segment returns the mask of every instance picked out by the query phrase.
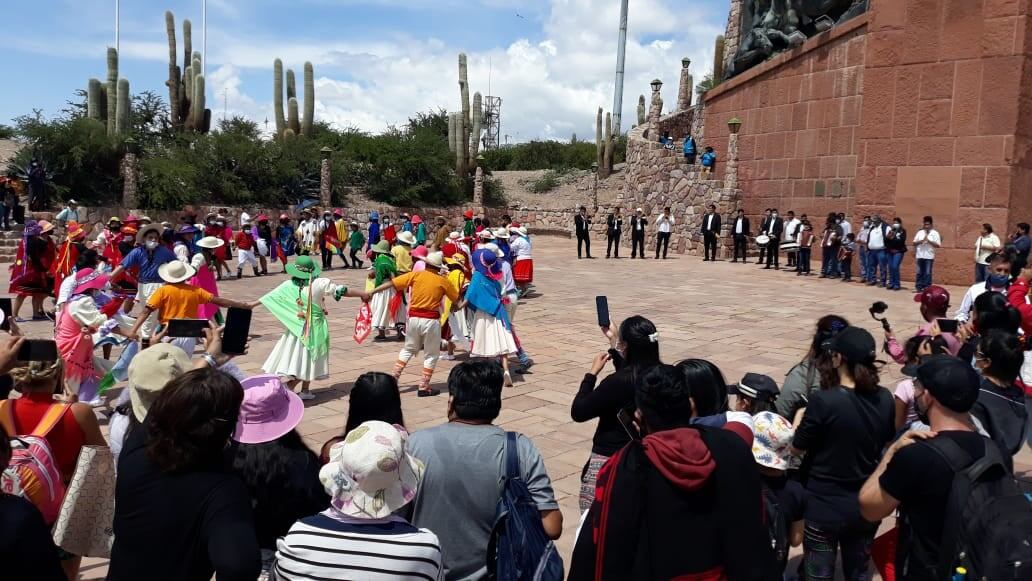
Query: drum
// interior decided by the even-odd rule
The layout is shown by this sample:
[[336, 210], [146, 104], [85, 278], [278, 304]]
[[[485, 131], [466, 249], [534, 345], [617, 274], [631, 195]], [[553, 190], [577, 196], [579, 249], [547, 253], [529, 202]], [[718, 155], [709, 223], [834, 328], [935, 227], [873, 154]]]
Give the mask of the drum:
[[764, 246], [768, 245], [770, 241], [770, 237], [766, 235], [760, 235], [756, 237], [756, 243], [759, 245]]

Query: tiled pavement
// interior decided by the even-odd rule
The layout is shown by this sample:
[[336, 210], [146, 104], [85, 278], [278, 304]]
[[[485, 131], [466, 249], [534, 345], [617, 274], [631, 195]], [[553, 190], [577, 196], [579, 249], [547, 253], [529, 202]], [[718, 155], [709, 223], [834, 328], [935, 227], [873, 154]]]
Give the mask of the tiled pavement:
[[[608, 346], [596, 324], [594, 295], [607, 295], [614, 322], [638, 313], [652, 319], [659, 327], [662, 358], [669, 363], [693, 356], [712, 360], [732, 382], [746, 372], [766, 373], [779, 380], [804, 353], [817, 317], [834, 312], [880, 336], [880, 324], [871, 319], [866, 309], [874, 299], [890, 304], [888, 315], [902, 338], [919, 324], [918, 310], [909, 291], [891, 292], [856, 284], [797, 277], [789, 273], [764, 270], [754, 264], [705, 263], [695, 257], [673, 256], [668, 260], [577, 260], [573, 240], [542, 237], [535, 239], [536, 293], [520, 303], [515, 320], [521, 339], [537, 365], [505, 393], [499, 424], [530, 436], [542, 452], [565, 518], [564, 535], [558, 543], [564, 555], [569, 556], [578, 519], [577, 499], [580, 472], [589, 452], [594, 423], [578, 424], [571, 421], [568, 408], [593, 356]], [[368, 370], [390, 371], [400, 344], [368, 342], [360, 347], [351, 339], [358, 300], [346, 299], [330, 306], [332, 347], [330, 379], [312, 385], [317, 398], [309, 403], [300, 430], [313, 449], [342, 430], [347, 408], [347, 394], [356, 376]], [[402, 377], [403, 405], [407, 425], [413, 431], [445, 421], [446, 398], [417, 399], [414, 393], [420, 366], [414, 362]], [[280, 333], [280, 326], [261, 308], [255, 314], [250, 353], [237, 361], [246, 372], [257, 373]], [[228, 281], [221, 285], [223, 294], [241, 300], [253, 300], [284, 279], [279, 275]], [[362, 286], [365, 271], [335, 269], [326, 274], [335, 281]], [[84, 579], [103, 578], [104, 564], [92, 559], [84, 564]], [[446, 377], [453, 363], [441, 361], [433, 384], [446, 392]], [[29, 336], [50, 336], [50, 329], [40, 322], [23, 325]], [[895, 385], [898, 367], [891, 366], [884, 376], [884, 385]], [[1021, 464], [1032, 469], [1032, 456], [1023, 451]], [[951, 288], [957, 304], [963, 289]]]

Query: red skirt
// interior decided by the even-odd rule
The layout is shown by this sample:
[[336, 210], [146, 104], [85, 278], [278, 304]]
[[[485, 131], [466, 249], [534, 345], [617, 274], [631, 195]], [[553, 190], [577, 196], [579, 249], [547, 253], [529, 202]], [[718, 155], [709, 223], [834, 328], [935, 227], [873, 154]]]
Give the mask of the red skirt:
[[513, 272], [514, 281], [518, 284], [524, 284], [533, 282], [533, 259], [525, 259], [523, 260], [518, 260], [514, 263]]
[[52, 291], [53, 287], [44, 273], [36, 271], [31, 268], [25, 268], [16, 274], [11, 281], [8, 293], [24, 296], [31, 296], [50, 295]]

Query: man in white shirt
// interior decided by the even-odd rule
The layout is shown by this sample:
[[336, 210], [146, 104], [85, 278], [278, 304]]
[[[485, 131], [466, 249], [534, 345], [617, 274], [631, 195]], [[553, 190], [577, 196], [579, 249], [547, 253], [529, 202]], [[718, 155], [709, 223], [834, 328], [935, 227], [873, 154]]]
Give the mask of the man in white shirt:
[[743, 209], [738, 209], [737, 216], [734, 221], [732, 229], [733, 241], [734, 245], [733, 250], [733, 258], [732, 262], [738, 262], [739, 255], [743, 263], [747, 262], [746, 255], [746, 250], [748, 239], [750, 232], [750, 223], [748, 218], [746, 217]]
[[[867, 284], [871, 286], [878, 284], [884, 287], [887, 276], [887, 258], [885, 250], [885, 237], [887, 229], [886, 225], [881, 219], [879, 214], [873, 215], [867, 243], [868, 257]], [[879, 279], [879, 270], [881, 271], [880, 280]]]
[[868, 277], [867, 275], [868, 267], [868, 250], [867, 246], [871, 227], [870, 215], [864, 215], [862, 222], [862, 227], [857, 235], [856, 240], [859, 257], [860, 276], [862, 281], [866, 281]]
[[842, 238], [844, 241], [846, 237], [852, 232], [852, 227], [850, 223], [846, 218], [845, 213], [838, 213], [838, 222], [842, 230]]
[[1011, 280], [1011, 262], [1005, 251], [990, 255], [988, 276], [985, 282], [979, 282], [974, 284], [967, 290], [961, 303], [954, 315], [955, 319], [963, 323], [969, 322], [970, 313], [976, 299], [985, 292], [997, 292], [1006, 294]]
[[933, 284], [933, 269], [936, 251], [941, 245], [941, 236], [933, 227], [933, 220], [931, 216], [924, 216], [923, 221], [923, 228], [917, 232], [914, 238], [915, 252], [917, 265], [916, 286], [916, 291], [920, 292]]
[[631, 258], [636, 258], [644, 259], [645, 234], [647, 226], [647, 220], [644, 215], [642, 208], [637, 208], [635, 214], [631, 219], [632, 253]]
[[798, 234], [802, 227], [802, 221], [796, 218], [794, 211], [791, 210], [787, 212], [785, 221], [782, 241], [790, 243], [786, 252], [788, 261], [787, 266], [793, 270], [796, 266], [797, 250], [795, 250]]
[[656, 220], [657, 229], [656, 252], [655, 258], [660, 259], [660, 249], [662, 245], [662, 255], [663, 259], [667, 259], [667, 252], [672, 229], [676, 219], [672, 216], [670, 207], [665, 207], [662, 213]]
[[991, 224], [983, 223], [979, 238], [976, 239], [975, 258], [975, 262], [976, 282], [984, 282], [988, 276], [988, 260], [990, 255], [1000, 251], [1002, 247], [999, 237], [993, 232], [993, 228]]

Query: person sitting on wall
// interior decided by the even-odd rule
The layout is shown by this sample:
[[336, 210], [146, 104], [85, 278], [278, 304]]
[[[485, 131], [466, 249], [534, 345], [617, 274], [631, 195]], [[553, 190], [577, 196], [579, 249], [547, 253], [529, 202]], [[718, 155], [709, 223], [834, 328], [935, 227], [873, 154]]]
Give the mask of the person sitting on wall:
[[715, 166], [717, 158], [717, 155], [712, 147], [707, 146], [701, 158], [701, 162], [703, 167], [703, 176], [707, 178], [712, 175], [715, 170]]
[[691, 135], [687, 135], [684, 140], [683, 148], [683, 152], [686, 163], [693, 166], [696, 162], [696, 143], [694, 139]]

